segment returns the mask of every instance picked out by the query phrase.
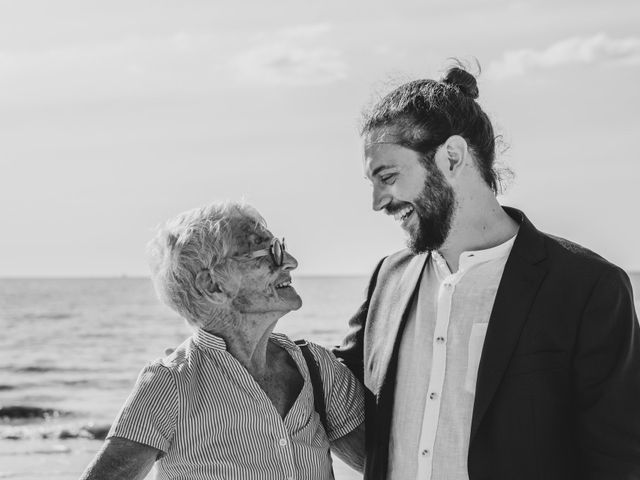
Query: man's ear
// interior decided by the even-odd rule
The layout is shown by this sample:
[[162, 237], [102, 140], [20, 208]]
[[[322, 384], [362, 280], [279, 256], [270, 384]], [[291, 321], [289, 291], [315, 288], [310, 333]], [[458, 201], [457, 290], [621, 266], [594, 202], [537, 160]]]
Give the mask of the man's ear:
[[215, 281], [209, 270], [201, 270], [196, 276], [196, 287], [202, 296], [217, 304], [223, 304], [227, 299], [227, 295], [221, 288], [218, 282]]
[[446, 154], [446, 170], [449, 174], [449, 176], [454, 176], [461, 170], [464, 165], [468, 155], [468, 145], [465, 139], [458, 135], [453, 135], [447, 139], [444, 145], [444, 149]]

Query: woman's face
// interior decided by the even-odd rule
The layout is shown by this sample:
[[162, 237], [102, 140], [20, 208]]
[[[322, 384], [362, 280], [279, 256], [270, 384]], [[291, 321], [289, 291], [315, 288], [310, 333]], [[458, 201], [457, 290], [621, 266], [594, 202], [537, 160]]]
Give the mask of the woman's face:
[[[230, 260], [235, 263], [232, 270], [240, 287], [232, 301], [234, 308], [243, 313], [260, 313], [281, 312], [285, 313], [301, 308], [302, 300], [291, 284], [291, 278], [290, 271], [296, 268], [298, 264], [295, 258], [287, 252], [283, 252], [283, 265], [277, 266], [270, 254], [254, 258], [234, 258]], [[274, 237], [272, 233], [251, 219], [241, 219], [232, 226], [233, 235], [236, 240], [234, 256], [241, 256], [258, 250], [269, 249]]]

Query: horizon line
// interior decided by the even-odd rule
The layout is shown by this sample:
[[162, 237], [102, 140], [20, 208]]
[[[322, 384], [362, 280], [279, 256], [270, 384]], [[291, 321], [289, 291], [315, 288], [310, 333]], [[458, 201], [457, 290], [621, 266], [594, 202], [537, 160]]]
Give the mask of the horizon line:
[[[103, 275], [97, 274], [95, 275], [16, 275], [0, 276], [0, 281], [3, 280], [96, 280], [119, 279], [140, 279], [151, 280], [150, 275], [123, 274], [117, 275]], [[371, 273], [302, 273], [294, 275], [297, 278], [353, 278], [370, 277]], [[625, 270], [628, 275], [640, 275], [640, 269]]]
[[[0, 276], [0, 280], [85, 280], [118, 279], [140, 279], [151, 280], [150, 275], [132, 275], [128, 274], [112, 275], [101, 275], [96, 275], [16, 275]], [[312, 273], [295, 274], [295, 278], [320, 278], [324, 277], [331, 278], [339, 277], [344, 278], [369, 277], [371, 273], [320, 273], [316, 274]]]

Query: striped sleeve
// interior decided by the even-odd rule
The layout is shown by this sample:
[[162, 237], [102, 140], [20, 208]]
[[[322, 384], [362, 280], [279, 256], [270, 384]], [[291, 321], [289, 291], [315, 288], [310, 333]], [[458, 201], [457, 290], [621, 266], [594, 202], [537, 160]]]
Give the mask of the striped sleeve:
[[175, 429], [178, 404], [177, 388], [168, 368], [158, 363], [152, 363], [142, 370], [132, 391], [119, 413], [109, 432], [108, 437], [120, 437], [147, 445], [167, 453]]
[[327, 434], [328, 440], [333, 441], [349, 433], [364, 422], [364, 394], [363, 387], [350, 370], [343, 364], [328, 350], [315, 344], [310, 343], [313, 353], [319, 364], [324, 389], [328, 429]]

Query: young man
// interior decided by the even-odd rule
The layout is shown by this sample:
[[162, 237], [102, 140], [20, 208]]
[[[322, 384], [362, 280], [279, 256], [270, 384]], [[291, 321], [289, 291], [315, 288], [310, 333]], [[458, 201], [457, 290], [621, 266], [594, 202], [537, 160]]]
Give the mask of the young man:
[[478, 90], [474, 76], [457, 67], [450, 69], [441, 81], [423, 80], [402, 85], [378, 103], [364, 123], [365, 171], [373, 186], [373, 208], [395, 216], [409, 235], [409, 247], [382, 260], [374, 273], [365, 303], [351, 321], [352, 330], [336, 352], [366, 386], [366, 424], [367, 440], [366, 479], [419, 480], [640, 479], [640, 334], [629, 280], [624, 271], [583, 247], [538, 231], [521, 211], [501, 206], [496, 199], [498, 181], [494, 166], [494, 132], [489, 120], [476, 101]]

